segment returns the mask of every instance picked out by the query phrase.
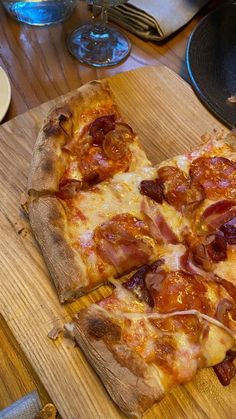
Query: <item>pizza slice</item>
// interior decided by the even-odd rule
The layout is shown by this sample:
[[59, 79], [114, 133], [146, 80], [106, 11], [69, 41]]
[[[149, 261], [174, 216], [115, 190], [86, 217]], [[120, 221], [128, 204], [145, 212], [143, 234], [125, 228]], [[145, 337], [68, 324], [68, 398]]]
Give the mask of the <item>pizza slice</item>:
[[84, 190], [77, 191], [74, 195], [69, 197], [60, 191], [52, 195], [43, 195], [31, 200], [29, 206], [29, 212], [30, 222], [34, 233], [41, 247], [43, 254], [55, 283], [61, 302], [72, 300], [104, 283], [128, 273], [144, 264], [153, 262], [158, 257], [172, 255], [174, 246], [176, 255], [184, 255], [186, 246], [181, 245], [182, 235], [186, 227], [184, 219], [174, 210], [165, 211], [165, 206], [158, 205], [150, 198], [143, 195], [140, 186], [144, 178], [150, 180], [156, 177], [156, 169], [150, 166], [140, 168], [135, 172], [116, 173], [111, 179], [105, 180]]
[[[107, 390], [120, 409], [129, 417], [139, 417], [150, 407], [159, 400], [175, 385], [186, 383], [193, 378], [199, 368], [214, 366], [218, 376], [224, 385], [228, 384], [235, 374], [234, 360], [236, 352], [232, 351], [235, 341], [236, 333], [235, 316], [236, 300], [225, 284], [216, 282], [209, 277], [187, 273], [181, 270], [173, 271], [172, 266], [162, 258], [149, 265], [144, 265], [131, 277], [122, 284], [115, 283], [115, 289], [110, 296], [83, 310], [65, 328], [76, 341], [102, 380]], [[230, 303], [226, 309], [225, 300]]]
[[[152, 199], [153, 213], [155, 213], [155, 207], [161, 209], [165, 215], [172, 212], [174, 221], [181, 216], [183, 226], [180, 240], [186, 247], [186, 252], [182, 260], [182, 268], [192, 273], [197, 273], [201, 274], [201, 270], [213, 273], [236, 284], [235, 270], [234, 268], [236, 260], [235, 252], [236, 236], [236, 138], [235, 132], [227, 133], [222, 131], [211, 135], [203, 136], [203, 143], [193, 151], [185, 155], [175, 157], [158, 165], [156, 179], [142, 181], [141, 186], [144, 195]], [[154, 188], [158, 183], [158, 194], [153, 193]], [[173, 228], [174, 233], [177, 228]]]
[[82, 86], [68, 98], [62, 101], [52, 109], [40, 131], [34, 149], [28, 181], [28, 192], [31, 197], [44, 194], [60, 192], [61, 196], [68, 197], [74, 194], [79, 190], [85, 189], [106, 179], [110, 179], [115, 173], [133, 171], [139, 168], [151, 165], [138, 141], [137, 136], [132, 129], [123, 119], [110, 89], [108, 82], [104, 81], [93, 81]]
[[[158, 216], [155, 208], [155, 220], [151, 220], [152, 216], [152, 199], [143, 196], [140, 185], [144, 179], [150, 180], [156, 177], [156, 169], [152, 167], [139, 143], [137, 136], [128, 124], [124, 122], [115, 102], [107, 82], [94, 82], [80, 88], [77, 93], [52, 111], [41, 131], [35, 146], [28, 183], [29, 202], [28, 207], [30, 223], [34, 234], [40, 246], [50, 272], [54, 280], [61, 302], [70, 301], [113, 278], [118, 277], [146, 263], [150, 263], [158, 257], [161, 243], [173, 245], [178, 243], [181, 227], [181, 217], [174, 223], [172, 212], [167, 221], [164, 214], [165, 209], [161, 207]], [[176, 227], [175, 234], [172, 227]]]

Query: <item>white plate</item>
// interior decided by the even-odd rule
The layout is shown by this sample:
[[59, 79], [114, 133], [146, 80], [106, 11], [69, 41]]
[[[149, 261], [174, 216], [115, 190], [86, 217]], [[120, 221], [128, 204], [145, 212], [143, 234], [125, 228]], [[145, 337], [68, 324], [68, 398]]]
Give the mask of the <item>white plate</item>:
[[0, 122], [1, 122], [5, 115], [9, 106], [11, 98], [11, 88], [9, 80], [7, 75], [3, 69], [3, 68], [0, 67]]

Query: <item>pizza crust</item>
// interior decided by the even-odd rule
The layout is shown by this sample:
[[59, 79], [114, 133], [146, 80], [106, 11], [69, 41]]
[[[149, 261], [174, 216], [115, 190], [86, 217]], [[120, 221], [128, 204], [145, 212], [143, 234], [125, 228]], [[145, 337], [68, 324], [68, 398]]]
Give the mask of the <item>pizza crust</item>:
[[[153, 370], [152, 367], [147, 365], [141, 357], [119, 341], [115, 342], [116, 336], [115, 324], [111, 324], [107, 330], [110, 336], [106, 344], [102, 338], [91, 336], [90, 325], [94, 320], [98, 333], [106, 333], [105, 319], [101, 317], [101, 313], [97, 307], [93, 305], [79, 313], [73, 322], [65, 326], [67, 331], [75, 340], [83, 351], [86, 357], [101, 379], [111, 397], [123, 412], [130, 418], [140, 418], [144, 412], [156, 402], [161, 400], [164, 395], [164, 390], [161, 385], [157, 370]], [[104, 322], [104, 330], [101, 332], [101, 323], [99, 328], [96, 324], [99, 318]], [[113, 350], [109, 349], [113, 346]]]
[[71, 301], [83, 294], [84, 290], [88, 284], [85, 268], [82, 260], [79, 254], [72, 250], [67, 232], [67, 222], [65, 210], [60, 200], [52, 196], [42, 196], [37, 199], [31, 201], [29, 205], [29, 213], [30, 223], [36, 238], [39, 244], [45, 260], [54, 282], [59, 295], [60, 302]]
[[61, 150], [68, 140], [77, 132], [82, 130], [84, 126], [91, 122], [96, 117], [101, 116], [100, 112], [104, 107], [105, 112], [116, 113], [119, 117], [120, 115], [107, 81], [92, 81], [79, 88], [75, 93], [63, 100], [60, 100], [60, 105], [57, 105], [52, 108], [41, 129], [35, 144], [31, 164], [27, 188], [30, 195], [36, 191], [47, 193], [53, 193], [57, 191], [60, 179], [66, 165], [66, 160], [67, 156], [62, 153]]

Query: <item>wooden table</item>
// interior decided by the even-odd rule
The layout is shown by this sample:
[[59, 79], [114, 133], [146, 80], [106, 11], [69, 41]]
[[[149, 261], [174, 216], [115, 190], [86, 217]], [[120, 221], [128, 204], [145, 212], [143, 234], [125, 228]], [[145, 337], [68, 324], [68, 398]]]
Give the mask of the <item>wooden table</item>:
[[[86, 6], [83, 2], [79, 2], [74, 14], [67, 22], [48, 28], [36, 28], [19, 24], [8, 17], [0, 6], [0, 64], [6, 71], [11, 81], [12, 95], [11, 105], [2, 123], [42, 103], [54, 98], [78, 87], [82, 84], [92, 79], [98, 79], [121, 72], [147, 65], [164, 64], [181, 75], [184, 79], [188, 80], [188, 76], [185, 61], [185, 50], [189, 35], [198, 22], [211, 8], [216, 6], [219, 1], [213, 1], [206, 7], [187, 25], [176, 34], [166, 41], [160, 44], [144, 41], [127, 32], [132, 44], [132, 52], [128, 59], [120, 65], [107, 69], [95, 69], [82, 65], [71, 56], [67, 50], [65, 40], [68, 33], [76, 27], [88, 20], [89, 16]], [[3, 320], [0, 316], [0, 409], [5, 407], [33, 389], [37, 388], [43, 403], [49, 401], [49, 397], [29, 363]]]

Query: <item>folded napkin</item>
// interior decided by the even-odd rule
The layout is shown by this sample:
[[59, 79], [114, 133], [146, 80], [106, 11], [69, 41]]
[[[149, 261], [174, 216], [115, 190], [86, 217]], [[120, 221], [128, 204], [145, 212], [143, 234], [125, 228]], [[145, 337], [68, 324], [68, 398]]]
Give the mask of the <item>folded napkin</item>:
[[37, 392], [35, 391], [33, 392], [28, 394], [28, 395], [17, 401], [10, 406], [5, 409], [0, 411], [0, 419], [34, 419], [38, 412], [40, 411], [41, 407], [41, 403]]
[[209, 0], [131, 0], [118, 6], [109, 9], [109, 18], [126, 29], [145, 39], [159, 41], [173, 33], [187, 23]]

